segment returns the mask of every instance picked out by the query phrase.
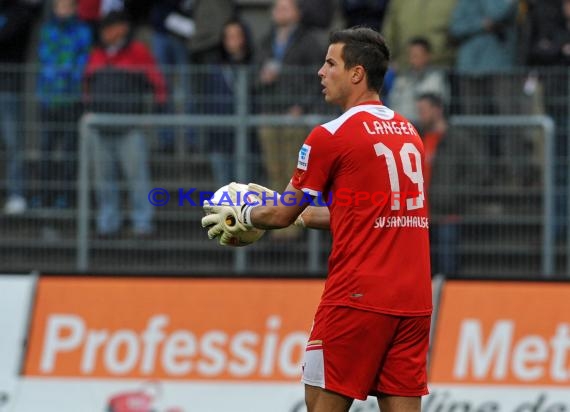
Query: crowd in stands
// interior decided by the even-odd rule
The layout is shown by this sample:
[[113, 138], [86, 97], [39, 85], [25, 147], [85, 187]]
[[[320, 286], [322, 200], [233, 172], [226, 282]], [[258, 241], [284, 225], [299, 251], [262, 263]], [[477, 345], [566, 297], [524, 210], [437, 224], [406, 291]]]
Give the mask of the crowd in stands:
[[[268, 1], [269, 31], [260, 34], [244, 21], [239, 3], [229, 0], [51, 0], [0, 0], [0, 136], [5, 148], [6, 214], [20, 214], [30, 207], [70, 207], [74, 201], [70, 191], [76, 178], [77, 120], [85, 112], [137, 113], [176, 113], [181, 94], [185, 113], [233, 114], [237, 67], [255, 66], [250, 112], [296, 116], [321, 110], [320, 87], [315, 75], [300, 75], [295, 69], [321, 66], [326, 50], [326, 33], [333, 28], [367, 25], [383, 33], [394, 57], [381, 94], [386, 104], [410, 118], [429, 138], [433, 185], [437, 185], [438, 160], [445, 157], [449, 131], [442, 123], [448, 114], [529, 114], [554, 111], [549, 95], [560, 96], [560, 83], [543, 80], [544, 106], [538, 103], [540, 89], [532, 66], [570, 66], [570, 0], [280, 0]], [[147, 161], [152, 154], [140, 129], [119, 130], [104, 127], [93, 139], [93, 155], [98, 204], [98, 234], [111, 237], [120, 230], [121, 222], [117, 189], [118, 169], [129, 182], [134, 236], [152, 235], [152, 209], [146, 199], [151, 183]], [[23, 63], [38, 63], [38, 72], [35, 87], [41, 125], [40, 178], [47, 184], [55, 179], [68, 184], [62, 190], [44, 190], [30, 195], [24, 189], [21, 97], [24, 73], [10, 68]], [[263, 127], [258, 128], [255, 137], [264, 167], [266, 184], [277, 189], [285, 186], [307, 129], [303, 127]], [[207, 132], [205, 148], [217, 185], [232, 180], [234, 140], [233, 128], [218, 127]], [[501, 145], [495, 135], [482, 150], [482, 157], [507, 156], [517, 148]], [[161, 154], [175, 151], [173, 129], [162, 128], [155, 143]], [[188, 69], [202, 64], [206, 68], [199, 82], [189, 82]], [[453, 173], [458, 163], [443, 159], [454, 178], [470, 175], [464, 171]], [[215, 95], [223, 97], [197, 104], [194, 95]], [[57, 164], [49, 155], [59, 146], [64, 155]], [[457, 233], [447, 227], [445, 244], [453, 244]], [[457, 216], [461, 211], [438, 206], [446, 216]], [[188, 129], [187, 144], [195, 146], [195, 131]], [[31, 28], [40, 25], [36, 40]], [[518, 176], [517, 164], [509, 172]]]

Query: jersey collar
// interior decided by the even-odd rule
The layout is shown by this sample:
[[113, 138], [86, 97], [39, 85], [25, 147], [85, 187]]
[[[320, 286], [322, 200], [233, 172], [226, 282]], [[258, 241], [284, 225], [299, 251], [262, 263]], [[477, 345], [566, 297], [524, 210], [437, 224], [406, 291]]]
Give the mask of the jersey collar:
[[361, 102], [354, 106], [371, 105], [383, 105], [383, 102], [380, 100], [368, 100], [370, 101], [365, 101]]

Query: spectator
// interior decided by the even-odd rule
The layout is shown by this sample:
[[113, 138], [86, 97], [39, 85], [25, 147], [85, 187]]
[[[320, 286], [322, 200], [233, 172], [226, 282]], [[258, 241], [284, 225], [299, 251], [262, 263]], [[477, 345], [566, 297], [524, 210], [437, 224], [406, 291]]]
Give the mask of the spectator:
[[[234, 90], [239, 69], [253, 62], [253, 45], [249, 28], [241, 21], [237, 19], [231, 19], [224, 26], [219, 58], [215, 64], [207, 68], [206, 78], [203, 84], [204, 89], [202, 93], [207, 101], [205, 108], [206, 114], [234, 114], [235, 98]], [[234, 175], [234, 163], [233, 159], [235, 131], [234, 127], [210, 127], [207, 132], [207, 149], [213, 174], [218, 187], [227, 184]]]
[[150, 9], [155, 1], [153, 0], [77, 0], [77, 14], [80, 19], [88, 24], [92, 30], [93, 38], [97, 41], [98, 26], [101, 19], [107, 14], [112, 11], [119, 11], [126, 12], [135, 24], [141, 22], [146, 23]]
[[407, 66], [407, 59], [406, 50], [411, 39], [419, 36], [427, 38], [432, 46], [432, 61], [434, 65], [447, 67], [452, 66], [454, 59], [454, 51], [450, 44], [448, 27], [452, 11], [456, 4], [457, 0], [392, 0], [388, 5], [384, 21], [382, 33], [390, 46], [393, 57], [393, 61], [399, 70]]
[[92, 35], [94, 39], [96, 39], [97, 33], [97, 29], [100, 19], [101, 14], [100, 13], [101, 0], [77, 0], [77, 12], [78, 18], [89, 25], [92, 31]]
[[[192, 112], [190, 81], [188, 67], [191, 61], [187, 42], [193, 38], [196, 33], [196, 24], [193, 17], [195, 2], [191, 0], [167, 0], [159, 2], [155, 2], [151, 10], [150, 19], [153, 30], [151, 40], [153, 54], [157, 60], [163, 73], [168, 79], [167, 83], [170, 87], [168, 102], [165, 109], [169, 113], [177, 112], [178, 101], [182, 101], [183, 111]], [[175, 134], [172, 128], [160, 130], [158, 136], [159, 142], [158, 151], [164, 153], [172, 153], [175, 148]], [[189, 132], [189, 143], [194, 144], [194, 132]]]
[[[307, 88], [307, 84], [315, 83], [305, 78], [309, 75], [313, 78], [325, 54], [314, 33], [300, 24], [302, 16], [296, 0], [275, 0], [272, 11], [272, 28], [261, 44], [259, 59], [261, 69], [258, 74], [258, 103], [261, 113], [277, 113], [298, 116], [306, 112], [311, 100], [316, 101], [319, 96], [318, 89]], [[279, 127], [267, 126], [259, 128], [259, 136], [266, 173], [271, 187], [286, 187], [291, 172], [295, 167], [296, 154], [303, 143], [306, 133], [306, 128], [297, 126]], [[277, 231], [271, 235], [278, 237], [296, 231], [296, 228]], [[315, 68], [315, 72], [309, 72], [311, 67]], [[302, 97], [310, 99], [303, 102]]]
[[529, 63], [534, 66], [545, 67], [551, 67], [547, 70], [540, 70], [540, 81], [533, 84], [544, 87], [544, 111], [553, 118], [556, 124], [555, 153], [556, 170], [555, 174], [556, 194], [556, 210], [557, 237], [565, 234], [568, 221], [566, 188], [568, 184], [568, 155], [569, 151], [568, 142], [569, 127], [568, 122], [568, 95], [570, 91], [568, 83], [568, 72], [567, 68], [570, 64], [570, 1], [566, 0], [529, 0], [529, 13], [531, 24], [530, 34]]
[[234, 0], [204, 0], [202, 1], [197, 1], [195, 7], [193, 14], [193, 18], [196, 24], [196, 33], [188, 42], [192, 56], [192, 61], [198, 64], [211, 62], [212, 57], [217, 54], [222, 38], [222, 29], [224, 25], [231, 17], [235, 15], [236, 9]]
[[297, 1], [301, 15], [301, 25], [307, 29], [311, 30], [321, 44], [326, 44], [328, 37], [338, 6], [338, 0], [297, 0]]
[[458, 44], [458, 51], [456, 65], [456, 69], [462, 73], [477, 74], [486, 74], [501, 71], [508, 71], [514, 67], [516, 47], [516, 21], [517, 3], [513, 0], [459, 0], [454, 10], [450, 24], [450, 33]]
[[249, 27], [242, 21], [236, 18], [230, 20], [224, 25], [222, 37], [221, 53], [220, 63], [225, 64], [248, 64], [252, 62], [254, 58], [254, 45]]
[[[165, 111], [169, 113], [183, 112], [190, 113], [196, 110], [192, 89], [193, 75], [197, 72], [188, 70], [191, 64], [203, 64], [215, 61], [217, 52], [221, 41], [222, 26], [234, 13], [233, 0], [212, 0], [206, 1], [184, 0], [167, 0], [154, 3], [150, 13], [150, 20], [153, 28], [152, 39], [152, 49], [167, 79], [171, 89]], [[158, 151], [164, 153], [172, 153], [175, 149], [175, 134], [173, 129], [164, 129], [159, 132], [159, 140]], [[187, 143], [191, 150], [195, 150], [198, 145], [196, 130], [190, 127], [186, 132]]]
[[[459, 76], [458, 82], [461, 111], [465, 114], [473, 115], [490, 114], [505, 115], [524, 114], [521, 107], [524, 78], [513, 75], [512, 71], [515, 67], [516, 51], [516, 27], [517, 3], [513, 0], [459, 0], [454, 10], [450, 25], [450, 32], [459, 47], [456, 64], [456, 72]], [[512, 129], [506, 134], [504, 129], [500, 132], [496, 130], [489, 134], [486, 146], [488, 153], [487, 162], [490, 166], [494, 182], [514, 182], [524, 174], [524, 165], [520, 163], [522, 156], [521, 151], [525, 146], [520, 139], [512, 138], [517, 132]]]
[[[71, 187], [75, 179], [75, 161], [78, 137], [77, 132], [77, 122], [81, 113], [81, 81], [92, 42], [91, 30], [87, 24], [76, 18], [76, 0], [53, 0], [53, 16], [41, 27], [38, 49], [38, 60], [39, 68], [37, 84], [37, 92], [40, 105], [40, 114], [42, 135], [40, 144], [41, 154], [40, 171], [42, 183], [42, 192], [33, 200], [33, 206], [38, 207], [44, 206], [69, 207]], [[59, 167], [55, 167], [55, 162], [49, 161], [59, 140], [65, 156]], [[56, 183], [67, 186], [66, 190], [60, 190], [56, 193], [48, 189], [50, 184]], [[59, 176], [54, 172], [61, 171]]]
[[[272, 28], [261, 44], [258, 60], [261, 66], [257, 80], [258, 104], [260, 112], [299, 115], [303, 113], [305, 107], [297, 102], [299, 96], [307, 94], [303, 75], [307, 72], [307, 67], [318, 67], [325, 51], [315, 47], [317, 42], [313, 32], [300, 25], [301, 15], [296, 0], [276, 0], [272, 10]], [[268, 179], [274, 187], [285, 187], [286, 183], [284, 176], [288, 176], [294, 165], [286, 154], [298, 151], [304, 139], [305, 129], [301, 127], [272, 127], [260, 127], [260, 138]]]
[[89, 25], [92, 31], [93, 38], [95, 39], [97, 35], [99, 23], [102, 17], [112, 10], [119, 11], [123, 11], [124, 7], [124, 4], [122, 0], [77, 0], [77, 14], [80, 19]]
[[342, 12], [345, 19], [346, 27], [361, 26], [369, 27], [380, 32], [382, 28], [385, 13], [388, 6], [389, 0], [342, 0], [341, 3]]
[[533, 1], [529, 0], [529, 18], [531, 25], [529, 60], [530, 65], [537, 66], [558, 66], [562, 70], [547, 70], [541, 78], [544, 83], [546, 105], [548, 114], [555, 117], [557, 124], [557, 133], [562, 140], [562, 144], [567, 138], [565, 134], [567, 111], [559, 102], [566, 101], [565, 97], [568, 92], [567, 71], [564, 69], [570, 65], [570, 0], [555, 0]]
[[151, 10], [150, 19], [153, 28], [152, 37], [152, 50], [159, 64], [165, 69], [170, 69], [170, 66], [178, 66], [182, 67], [188, 65], [190, 61], [189, 56], [189, 52], [186, 42], [196, 34], [196, 25], [193, 18], [194, 6], [195, 1], [181, 0], [165, 0], [167, 1], [156, 2]]
[[483, 176], [477, 166], [482, 163], [482, 157], [478, 155], [480, 149], [474, 142], [462, 133], [451, 133], [445, 116], [443, 99], [438, 94], [427, 93], [419, 96], [416, 101], [417, 107], [419, 132], [423, 139], [425, 158], [423, 174], [424, 178], [424, 186], [430, 200], [430, 229], [432, 241], [432, 273], [457, 274], [460, 269], [459, 251], [461, 222], [467, 206], [470, 202], [470, 197], [465, 191], [470, 190], [474, 193]]
[[570, 0], [548, 0], [544, 3], [537, 4], [533, 3], [532, 12], [532, 26], [530, 58], [531, 63], [537, 65], [549, 65], [570, 66]]
[[[523, 58], [524, 63], [542, 68], [546, 66], [554, 66], [567, 67], [570, 63], [570, 53], [566, 57], [566, 62], [563, 56], [563, 39], [566, 35], [566, 43], [570, 46], [570, 2], [565, 0], [526, 0], [526, 7], [526, 53]], [[567, 123], [567, 111], [560, 102], [568, 100], [561, 96], [567, 96], [568, 92], [567, 70], [538, 70], [531, 68], [524, 86], [526, 100], [531, 107], [530, 113], [542, 115], [546, 112], [555, 119], [556, 127], [556, 156], [562, 165], [558, 165], [557, 178], [562, 185], [566, 179], [567, 169], [566, 165], [567, 137], [566, 133]], [[543, 136], [539, 136], [539, 141], [534, 146], [541, 147], [537, 151], [540, 164], [543, 160]]]
[[120, 12], [125, 11], [125, 1], [123, 0], [100, 0], [100, 13], [101, 17], [105, 17], [108, 13], [115, 12], [119, 11]]
[[395, 84], [397, 76], [397, 72], [393, 66], [389, 66], [385, 76], [384, 81], [381, 92], [383, 104], [391, 108], [390, 96]]
[[[154, 104], [164, 104], [166, 100], [165, 82], [149, 49], [143, 43], [131, 39], [131, 24], [126, 15], [120, 12], [111, 12], [101, 22], [99, 35], [102, 43], [91, 52], [85, 74], [87, 105], [90, 112], [141, 114], [147, 111], [152, 104], [144, 97], [152, 92]], [[118, 234], [121, 224], [119, 205], [120, 200], [115, 172], [117, 159], [128, 182], [128, 188], [130, 196], [132, 229], [135, 236], [149, 236], [152, 232], [151, 222], [153, 210], [147, 198], [150, 188], [149, 168], [147, 163], [148, 151], [143, 133], [138, 126], [133, 125], [129, 130], [114, 126], [99, 129], [92, 137], [98, 205], [97, 231], [100, 236], [112, 236]]]
[[24, 196], [23, 156], [24, 152], [24, 134], [21, 128], [21, 92], [24, 87], [24, 72], [18, 65], [25, 63], [31, 26], [37, 13], [37, 2], [18, 0], [0, 0], [0, 63], [1, 67], [0, 72], [0, 135], [5, 147], [5, 157], [6, 173], [5, 177], [6, 199], [4, 210], [5, 214], [21, 214], [27, 209], [27, 202]]
[[431, 46], [428, 40], [422, 37], [418, 37], [410, 40], [408, 51], [408, 56], [409, 68], [402, 70], [396, 75], [396, 79], [389, 98], [390, 102], [390, 107], [403, 115], [414, 123], [418, 120], [416, 100], [419, 95], [429, 92], [440, 96], [447, 105], [449, 98], [449, 88], [446, 77], [446, 73], [441, 70], [431, 66]]
[[335, 12], [336, 4], [335, 0], [299, 0], [299, 6], [301, 13], [301, 24], [307, 28], [318, 29], [328, 31], [331, 26]]

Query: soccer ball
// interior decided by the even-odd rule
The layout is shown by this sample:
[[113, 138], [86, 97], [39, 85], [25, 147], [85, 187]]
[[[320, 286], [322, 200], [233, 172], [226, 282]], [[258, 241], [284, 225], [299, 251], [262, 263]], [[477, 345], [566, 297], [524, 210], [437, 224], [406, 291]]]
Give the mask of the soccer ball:
[[[238, 194], [237, 198], [233, 198], [228, 191], [228, 185], [225, 185], [218, 189], [209, 200], [204, 202], [204, 205], [210, 204], [215, 206], [228, 205], [236, 205], [241, 206], [246, 202], [250, 202], [252, 203], [259, 200], [255, 195], [249, 194], [245, 199], [244, 197], [249, 190], [247, 185], [238, 183], [233, 184], [238, 186]], [[232, 235], [229, 241], [229, 245], [238, 247], [245, 246], [253, 243], [260, 239], [264, 234], [265, 230], [254, 228], [248, 231], [243, 231], [237, 234]], [[236, 224], [234, 216], [230, 215], [226, 217], [226, 223], [228, 226], [232, 226]]]

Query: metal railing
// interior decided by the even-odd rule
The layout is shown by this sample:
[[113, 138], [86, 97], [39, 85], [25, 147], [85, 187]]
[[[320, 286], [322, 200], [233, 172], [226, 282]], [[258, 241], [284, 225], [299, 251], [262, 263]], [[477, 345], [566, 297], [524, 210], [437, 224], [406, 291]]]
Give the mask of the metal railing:
[[[96, 191], [92, 179], [93, 153], [88, 144], [93, 134], [110, 127], [126, 130], [133, 126], [143, 129], [148, 148], [149, 172], [153, 186], [177, 190], [190, 184], [208, 191], [220, 186], [213, 160], [209, 158], [217, 134], [231, 137], [233, 148], [227, 151], [231, 172], [230, 179], [255, 182], [277, 188], [268, 178], [266, 155], [261, 132], [267, 126], [308, 130], [316, 125], [334, 119], [339, 113], [323, 104], [314, 70], [289, 74], [292, 82], [296, 78], [305, 86], [272, 96], [269, 90], [258, 92], [255, 67], [237, 68], [225, 90], [207, 84], [212, 77], [209, 67], [193, 66], [186, 71], [188, 78], [181, 82], [178, 68], [164, 74], [171, 91], [169, 107], [159, 113], [151, 110], [144, 115], [88, 114], [80, 106], [81, 122], [71, 113], [45, 111], [36, 97], [34, 83], [39, 67], [0, 67], [0, 77], [16, 72], [22, 74], [23, 88], [3, 102], [11, 109], [21, 106], [15, 123], [24, 173], [23, 185], [28, 207], [23, 213], [2, 215], [0, 219], [0, 253], [3, 270], [15, 270], [125, 272], [235, 274], [284, 274], [325, 273], [330, 237], [327, 232], [306, 231], [294, 240], [265, 239], [245, 249], [222, 248], [208, 241], [200, 224], [201, 211], [177, 208], [172, 204], [154, 210], [153, 221], [158, 229], [150, 239], [138, 239], [122, 226], [118, 237], [100, 238], [96, 229]], [[509, 92], [505, 95], [492, 88], [482, 87], [484, 78], [468, 84], [473, 94], [464, 94], [462, 76], [450, 71], [445, 74], [451, 83], [449, 109], [451, 126], [491, 153], [460, 159], [494, 177], [486, 182], [444, 188], [446, 192], [457, 191], [462, 203], [456, 228], [460, 235], [447, 239], [456, 239], [457, 268], [439, 273], [501, 277], [570, 276], [570, 176], [567, 149], [570, 145], [570, 71], [566, 68], [519, 69], [501, 77], [507, 82], [500, 90]], [[510, 161], [518, 171], [536, 170], [536, 179], [500, 180], [504, 164]], [[79, 148], [43, 147], [43, 138], [47, 131], [56, 142], [63, 137], [79, 142]], [[126, 200], [129, 189], [118, 177], [122, 219], [132, 212]], [[0, 170], [5, 201], [14, 182], [9, 177], [9, 166]], [[300, 101], [305, 109], [303, 116], [287, 116], [287, 108]], [[432, 256], [447, 256], [446, 246], [432, 241]], [[11, 163], [13, 154], [5, 144], [0, 152], [6, 166]], [[174, 135], [174, 151], [165, 150], [162, 145], [169, 134]], [[74, 173], [67, 179], [58, 171], [62, 164], [72, 166]], [[535, 145], [527, 154], [516, 145], [517, 141]], [[435, 212], [431, 217], [435, 227], [446, 217]], [[43, 204], [33, 201], [37, 193], [49, 197]], [[526, 78], [536, 80], [534, 89], [526, 89]], [[68, 195], [68, 202], [55, 203], [60, 193]], [[277, 153], [279, 160], [292, 158], [290, 152]], [[44, 175], [47, 163], [55, 167]]]
[[[89, 197], [91, 190], [91, 178], [89, 174], [89, 165], [91, 161], [91, 155], [88, 141], [93, 130], [102, 127], [111, 125], [124, 127], [135, 126], [143, 127], [148, 126], [158, 127], [163, 126], [215, 126], [236, 127], [236, 139], [234, 156], [236, 165], [235, 172], [235, 181], [242, 182], [247, 182], [246, 162], [247, 154], [247, 131], [250, 127], [259, 126], [297, 126], [301, 125], [309, 127], [328, 121], [331, 117], [318, 115], [296, 116], [265, 115], [259, 116], [247, 116], [242, 114], [218, 116], [212, 115], [126, 115], [100, 114], [89, 114], [82, 117], [80, 124], [79, 173], [77, 189], [78, 202], [77, 217], [77, 247], [76, 264], [77, 270], [84, 272], [90, 270], [89, 259], [89, 248], [91, 209]], [[306, 270], [310, 273], [319, 272], [319, 255], [322, 249], [319, 231], [310, 231], [307, 249], [308, 261]], [[234, 248], [234, 254], [233, 273], [244, 273], [248, 270], [247, 259], [247, 250], [243, 248]]]
[[554, 203], [555, 185], [553, 169], [554, 161], [554, 149], [555, 127], [552, 117], [535, 115], [536, 116], [453, 116], [450, 120], [450, 125], [458, 127], [479, 127], [500, 126], [529, 127], [537, 126], [541, 128], [544, 141], [542, 185], [542, 242], [541, 275], [547, 277], [551, 277], [555, 271], [555, 256]]
[[[247, 116], [241, 117], [237, 115], [219, 116], [155, 115], [111, 115], [91, 114], [83, 117], [81, 122], [80, 145], [80, 171], [78, 183], [77, 246], [76, 265], [78, 270], [87, 271], [91, 269], [89, 262], [90, 222], [91, 210], [89, 195], [91, 190], [89, 173], [90, 153], [88, 142], [92, 130], [109, 125], [126, 127], [136, 125], [140, 127], [149, 126], [157, 127], [166, 126], [216, 126], [242, 128], [241, 132], [236, 130], [236, 148], [246, 148], [247, 128], [263, 125], [281, 126], [300, 125], [309, 126], [327, 121], [327, 116], [304, 116], [298, 117], [276, 116]], [[537, 127], [541, 129], [544, 142], [542, 179], [541, 183], [542, 221], [540, 226], [542, 233], [540, 275], [545, 276], [552, 276], [555, 270], [554, 223], [554, 204], [553, 155], [554, 124], [551, 118], [544, 116], [456, 116], [451, 118], [451, 126], [458, 128], [476, 128], [497, 126], [502, 127]], [[306, 254], [307, 260], [305, 270], [310, 273], [318, 273], [322, 261], [321, 256], [323, 252], [321, 233], [317, 231], [309, 231]], [[251, 272], [252, 268], [248, 263], [248, 248], [233, 249], [233, 263], [231, 271], [238, 274]], [[247, 153], [236, 149], [235, 158], [237, 181], [247, 181], [246, 163]], [[505, 239], [496, 239], [499, 243]], [[519, 220], [524, 221], [524, 215]], [[476, 160], [484, 163], [483, 159]]]

